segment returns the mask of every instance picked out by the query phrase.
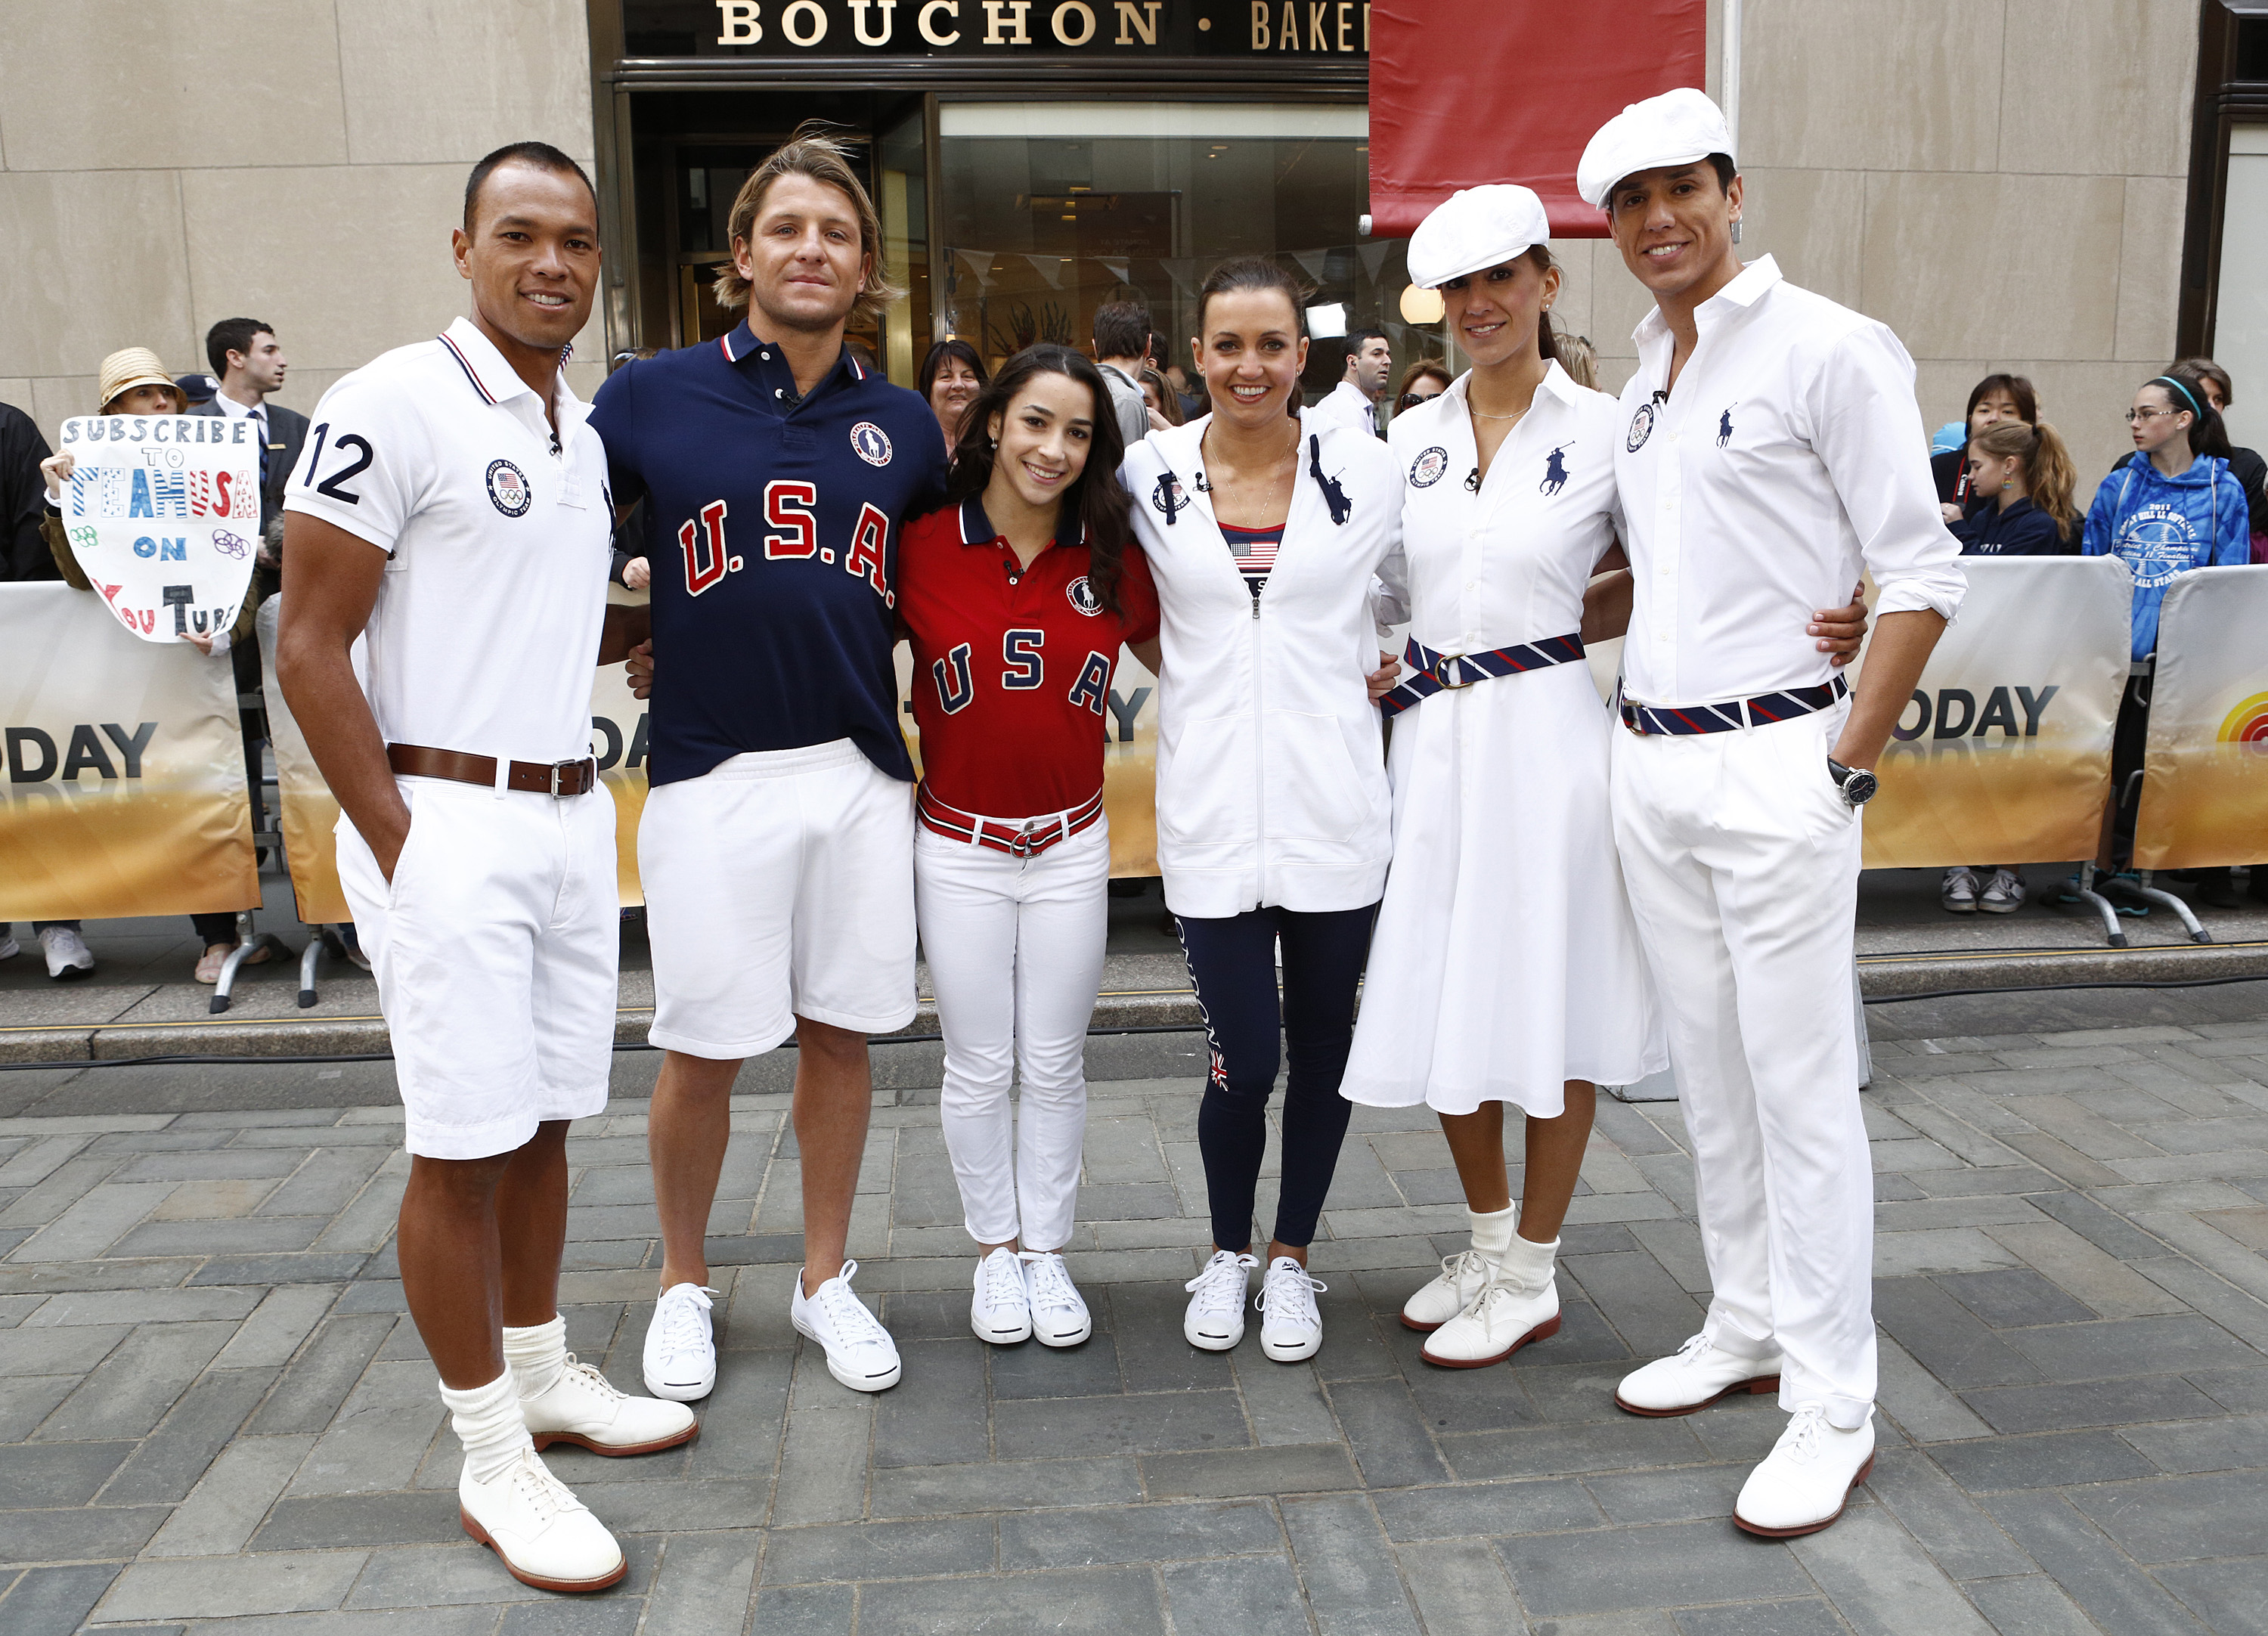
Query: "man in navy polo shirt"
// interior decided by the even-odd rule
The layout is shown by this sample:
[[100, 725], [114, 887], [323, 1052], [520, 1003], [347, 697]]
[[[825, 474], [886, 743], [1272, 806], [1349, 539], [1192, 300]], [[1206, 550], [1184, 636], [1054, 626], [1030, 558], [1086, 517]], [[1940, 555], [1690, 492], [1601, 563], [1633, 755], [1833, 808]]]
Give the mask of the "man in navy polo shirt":
[[897, 723], [893, 581], [902, 522], [941, 502], [946, 455], [937, 421], [920, 398], [861, 365], [843, 342], [852, 313], [878, 313], [895, 298], [880, 263], [878, 216], [838, 144], [802, 130], [749, 176], [729, 217], [734, 267], [717, 282], [719, 302], [750, 312], [727, 337], [623, 366], [599, 393], [592, 420], [606, 443], [618, 504], [646, 499], [658, 675], [650, 708], [650, 785], [638, 841], [657, 991], [651, 1041], [666, 1052], [652, 1105], [649, 1144], [665, 1246], [660, 1298], [644, 1345], [644, 1379], [656, 1396], [689, 1401], [710, 1392], [716, 1371], [703, 1238], [730, 1133], [729, 1094], [741, 1061], [795, 1036], [799, 1049], [792, 1111], [801, 1160], [806, 1262], [791, 1305], [794, 1327], [825, 1347], [830, 1373], [854, 1390], [883, 1390], [900, 1377], [892, 1339], [851, 1291], [844, 1250], [872, 1094], [866, 1036], [901, 1029], [915, 1016], [912, 769]]

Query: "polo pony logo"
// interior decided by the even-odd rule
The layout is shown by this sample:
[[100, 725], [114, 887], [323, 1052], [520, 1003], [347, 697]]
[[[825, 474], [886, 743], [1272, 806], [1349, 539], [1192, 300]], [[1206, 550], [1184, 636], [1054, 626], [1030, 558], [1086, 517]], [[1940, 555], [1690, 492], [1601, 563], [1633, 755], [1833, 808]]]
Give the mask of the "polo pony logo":
[[1557, 494], [1567, 482], [1568, 474], [1563, 460], [1564, 451], [1569, 446], [1561, 446], [1548, 452], [1545, 474], [1539, 486], [1540, 491], [1547, 496]]

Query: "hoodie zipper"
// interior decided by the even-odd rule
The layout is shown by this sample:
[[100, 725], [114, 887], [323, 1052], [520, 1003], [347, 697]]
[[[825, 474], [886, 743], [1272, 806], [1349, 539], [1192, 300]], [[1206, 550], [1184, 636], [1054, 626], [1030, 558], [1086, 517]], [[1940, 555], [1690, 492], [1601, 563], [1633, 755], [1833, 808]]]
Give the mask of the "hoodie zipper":
[[1265, 750], [1263, 669], [1263, 664], [1262, 602], [1268, 586], [1263, 583], [1259, 595], [1253, 597], [1252, 614], [1254, 627], [1252, 645], [1256, 807], [1257, 824], [1257, 893], [1260, 904], [1266, 901], [1267, 840]]

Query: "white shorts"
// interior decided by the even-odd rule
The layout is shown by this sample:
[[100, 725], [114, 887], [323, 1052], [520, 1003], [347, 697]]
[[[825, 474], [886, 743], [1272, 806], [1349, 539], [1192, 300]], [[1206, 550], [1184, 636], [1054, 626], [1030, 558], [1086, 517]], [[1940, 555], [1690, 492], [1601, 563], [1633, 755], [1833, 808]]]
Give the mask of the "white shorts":
[[541, 1122], [592, 1116], [607, 1102], [617, 999], [619, 917], [614, 800], [604, 787], [569, 800], [416, 777], [396, 781], [413, 816], [390, 886], [366, 844], [343, 815], [335, 828], [337, 866], [362, 947], [371, 959], [391, 1038], [410, 1153], [449, 1161], [490, 1157], [524, 1146]]
[[657, 997], [652, 1044], [714, 1060], [737, 1060], [770, 1050], [791, 1036], [797, 1016], [865, 1035], [901, 1030], [916, 1016], [913, 785], [880, 772], [849, 739], [818, 746], [733, 756], [703, 777], [655, 786], [645, 802], [637, 841]]

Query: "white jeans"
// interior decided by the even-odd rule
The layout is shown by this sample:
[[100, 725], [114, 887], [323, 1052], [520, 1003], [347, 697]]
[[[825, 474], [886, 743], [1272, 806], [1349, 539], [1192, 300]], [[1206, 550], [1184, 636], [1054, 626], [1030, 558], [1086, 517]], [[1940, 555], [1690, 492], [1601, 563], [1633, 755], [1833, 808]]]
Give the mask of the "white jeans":
[[1616, 735], [1612, 759], [1614, 827], [1639, 935], [1665, 1007], [1670, 1058], [1694, 1153], [1700, 1227], [1714, 1291], [1705, 1327], [1714, 1345], [1740, 1355], [1783, 1352], [1782, 1406], [1817, 1401], [1838, 1427], [1860, 1426], [1875, 1395], [1876, 1349], [1871, 1311], [1873, 1199], [1871, 1161], [1859, 1100], [1856, 1037], [1850, 998], [1860, 819], [1843, 803], [1824, 764], [1848, 706], [1778, 724], [1690, 737]]
[[[1107, 819], [1029, 859], [950, 840], [922, 827], [916, 836], [915, 874], [918, 923], [946, 1046], [940, 1106], [944, 1135], [963, 1200], [967, 1229], [980, 1244], [1019, 1241], [1027, 1250], [1060, 1250], [1071, 1235], [1086, 1123], [1085, 1035], [1097, 997], [1107, 935], [1109, 851]], [[1011, 1112], [1011, 1076], [1020, 1070], [1020, 1121]]]

